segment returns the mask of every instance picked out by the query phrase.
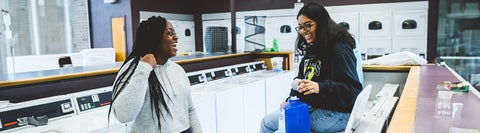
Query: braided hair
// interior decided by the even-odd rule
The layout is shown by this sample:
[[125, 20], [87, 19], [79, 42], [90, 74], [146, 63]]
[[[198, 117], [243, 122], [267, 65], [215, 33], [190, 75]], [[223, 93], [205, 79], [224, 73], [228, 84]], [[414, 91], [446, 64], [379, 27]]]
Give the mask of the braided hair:
[[[133, 49], [129, 56], [126, 59], [126, 60], [121, 67], [122, 68], [126, 67], [125, 71], [120, 74], [115, 82], [114, 81], [113, 88], [111, 105], [113, 104], [118, 96], [122, 92], [126, 85], [129, 81], [137, 67], [142, 57], [148, 54], [152, 54], [161, 53], [160, 49], [160, 45], [164, 37], [158, 37], [158, 35], [164, 35], [164, 31], [166, 30], [167, 22], [165, 18], [158, 16], [153, 16], [146, 20], [142, 21], [136, 32], [136, 39], [134, 40], [134, 44]], [[153, 116], [157, 116], [156, 119], [158, 119], [158, 128], [161, 129], [160, 118], [165, 118], [165, 115], [171, 115], [171, 114], [165, 100], [165, 95], [170, 101], [171, 99], [165, 91], [158, 79], [154, 71], [152, 70], [149, 75], [148, 80], [148, 86], [150, 97], [152, 112], [156, 112]], [[159, 108], [164, 108], [168, 114], [162, 114]], [[125, 65], [128, 61], [134, 59], [128, 66]], [[110, 117], [112, 106], [110, 106], [108, 117]]]

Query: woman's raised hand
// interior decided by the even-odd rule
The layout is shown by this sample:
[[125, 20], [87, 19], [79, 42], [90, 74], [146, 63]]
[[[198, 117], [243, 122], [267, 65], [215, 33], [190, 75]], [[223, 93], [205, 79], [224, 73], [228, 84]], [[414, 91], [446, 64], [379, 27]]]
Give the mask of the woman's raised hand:
[[153, 69], [157, 64], [156, 60], [153, 54], [148, 54], [146, 55], [143, 57], [142, 57], [141, 61], [143, 61], [151, 65]]

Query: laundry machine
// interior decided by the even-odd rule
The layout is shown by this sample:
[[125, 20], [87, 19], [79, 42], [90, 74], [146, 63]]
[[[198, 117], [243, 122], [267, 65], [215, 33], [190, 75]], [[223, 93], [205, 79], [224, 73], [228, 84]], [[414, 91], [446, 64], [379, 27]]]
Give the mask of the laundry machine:
[[[271, 70], [266, 70], [266, 66], [263, 60], [257, 62], [253, 62], [249, 65], [251, 69], [256, 69], [252, 72], [243, 76], [239, 76], [240, 79], [244, 79], [243, 81], [239, 80], [234, 82], [239, 82], [245, 84], [252, 81], [248, 81], [250, 80], [263, 82], [264, 86], [265, 96], [265, 115], [275, 110], [275, 109], [279, 109], [279, 104], [283, 101], [289, 96], [291, 87], [291, 83], [295, 75], [295, 72], [290, 70], [284, 70], [279, 72], [275, 72]], [[239, 68], [243, 66], [240, 64]], [[235, 79], [235, 75], [234, 77], [231, 79]]]
[[207, 80], [205, 74], [207, 71], [202, 70], [202, 71], [189, 72], [187, 75], [191, 85], [191, 91], [192, 101], [194, 105], [196, 113], [201, 124], [202, 132], [216, 133], [216, 124], [215, 97], [215, 93], [216, 92], [207, 90], [206, 85]]
[[[127, 124], [118, 122], [113, 115], [108, 120], [108, 113], [111, 95], [111, 86], [103, 88], [65, 95], [51, 97], [34, 100], [16, 104], [15, 106], [0, 109], [1, 120], [5, 122], [1, 125], [9, 125], [9, 127], [4, 127], [0, 130], [7, 132], [17, 133], [42, 132], [71, 132], [75, 133], [94, 132], [113, 132], [118, 133], [127, 132]], [[12, 114], [8, 113], [10, 112], [15, 112]]]
[[425, 58], [426, 58], [427, 46], [427, 29], [428, 14], [427, 10], [410, 10], [406, 11], [393, 11], [393, 25], [392, 48], [392, 52], [409, 51]]
[[298, 36], [298, 32], [294, 30], [297, 25], [298, 27], [298, 23], [296, 17], [297, 16], [286, 16], [284, 17], [267, 17], [266, 20], [265, 25], [266, 29], [265, 34], [265, 44], [267, 48], [273, 48], [273, 40], [275, 39], [277, 40], [277, 44], [279, 49], [285, 51], [295, 51], [296, 47], [296, 43], [295, 42]]
[[[202, 124], [202, 128], [210, 131], [219, 133], [224, 132], [233, 132], [244, 133], [244, 118], [243, 111], [244, 107], [243, 100], [243, 92], [242, 88], [235, 84], [225, 83], [231, 79], [231, 66], [223, 67], [210, 69], [189, 73], [189, 79], [197, 80], [197, 78], [191, 76], [205, 76], [205, 83], [198, 83], [192, 86], [192, 99], [196, 107], [199, 118], [201, 122], [207, 121], [208, 124]], [[213, 121], [211, 120], [215, 120], [215, 126], [213, 126]], [[196, 81], [191, 81], [192, 83]]]
[[[244, 92], [242, 86], [238, 84], [232, 83], [233, 79], [231, 76], [233, 75], [232, 70], [233, 66], [227, 66], [207, 70], [205, 74], [207, 79], [206, 89], [210, 92], [214, 92], [215, 96], [215, 105], [217, 128], [217, 133], [229, 132], [238, 133], [244, 133], [245, 118], [244, 115], [244, 98], [243, 96]], [[250, 71], [250, 67], [243, 67], [238, 70], [238, 75], [244, 75]]]
[[286, 70], [285, 70], [281, 72], [274, 72], [270, 70], [266, 71], [262, 71], [255, 73], [251, 74], [248, 78], [253, 78], [260, 79], [264, 80], [265, 84], [265, 110], [266, 114], [267, 114], [274, 111], [279, 109], [279, 106], [281, 102], [286, 100], [290, 93], [292, 81], [295, 75], [294, 71]]
[[357, 40], [359, 39], [359, 13], [357, 12], [343, 12], [341, 13], [330, 13], [331, 18], [338, 24], [340, 24], [346, 28], [350, 34], [352, 34], [356, 41]]
[[[266, 113], [265, 110], [265, 80], [261, 78], [252, 77], [248, 76], [255, 73], [259, 73], [266, 70], [266, 66], [264, 61], [256, 61], [252, 62], [231, 66], [232, 70], [237, 70], [242, 71], [244, 70], [249, 71], [248, 73], [234, 76], [230, 79], [222, 82], [218, 82], [217, 84], [229, 84], [235, 86], [235, 89], [241, 89], [243, 94], [242, 97], [243, 101], [244, 127], [244, 133], [257, 132], [260, 130], [260, 123]], [[233, 71], [232, 74], [237, 73], [236, 71]]]
[[359, 29], [360, 39], [360, 50], [364, 56], [368, 59], [392, 53], [391, 52], [391, 43], [392, 35], [391, 31], [392, 15], [391, 11], [370, 11], [368, 12], [360, 12], [360, 25]]

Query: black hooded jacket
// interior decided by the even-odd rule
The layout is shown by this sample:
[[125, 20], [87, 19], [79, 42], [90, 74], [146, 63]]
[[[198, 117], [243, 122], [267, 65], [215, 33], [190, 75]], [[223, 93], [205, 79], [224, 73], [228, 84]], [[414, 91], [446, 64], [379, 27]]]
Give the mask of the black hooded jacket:
[[[313, 108], [316, 108], [341, 112], [350, 113], [352, 109], [357, 96], [362, 91], [362, 86], [359, 80], [356, 70], [356, 58], [351, 47], [342, 43], [338, 43], [329, 47], [319, 48], [309, 48], [306, 53], [300, 64], [298, 74], [296, 78], [301, 79], [309, 79], [318, 83], [320, 90], [318, 94], [303, 95], [295, 90], [291, 90], [290, 96], [295, 96], [299, 97], [301, 101], [305, 102]], [[320, 50], [320, 52], [314, 52], [316, 53], [321, 53], [316, 55], [310, 54], [312, 50]]]

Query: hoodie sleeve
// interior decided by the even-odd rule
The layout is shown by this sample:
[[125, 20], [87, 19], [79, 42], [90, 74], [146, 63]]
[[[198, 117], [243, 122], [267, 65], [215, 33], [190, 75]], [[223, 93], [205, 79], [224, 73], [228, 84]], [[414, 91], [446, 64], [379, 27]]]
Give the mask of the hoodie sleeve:
[[[137, 116], [141, 109], [143, 105], [148, 88], [148, 77], [150, 73], [153, 69], [147, 62], [139, 61], [138, 65], [129, 81], [128, 82], [124, 81], [120, 81], [119, 85], [126, 84], [125, 88], [118, 95], [115, 101], [112, 105], [113, 115], [121, 122], [129, 122], [134, 120]], [[124, 65], [117, 75], [117, 81], [119, 75], [125, 71], [129, 71], [131, 70], [126, 70], [131, 62]]]

